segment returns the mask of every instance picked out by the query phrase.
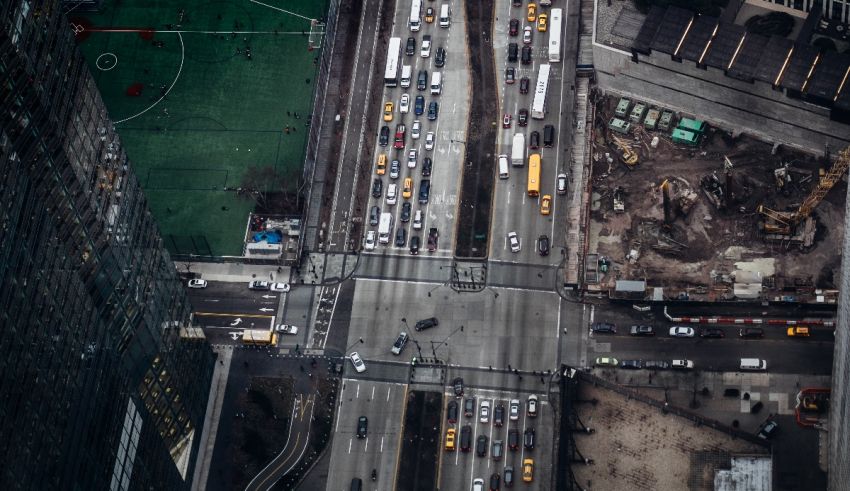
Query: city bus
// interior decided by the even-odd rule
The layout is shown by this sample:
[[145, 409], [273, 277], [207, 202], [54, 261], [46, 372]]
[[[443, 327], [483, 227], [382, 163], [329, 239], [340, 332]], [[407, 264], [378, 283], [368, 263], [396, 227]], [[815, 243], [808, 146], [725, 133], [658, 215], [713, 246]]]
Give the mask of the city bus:
[[540, 154], [531, 154], [528, 159], [528, 197], [535, 197], [539, 196], [540, 190], [541, 162], [541, 158]]
[[388, 54], [387, 57], [385, 73], [385, 87], [395, 87], [398, 85], [399, 63], [401, 52], [401, 37], [394, 37], [389, 40]]
[[548, 58], [550, 63], [556, 63], [561, 61], [562, 13], [562, 9], [552, 9], [550, 13], [549, 28]]
[[545, 102], [548, 85], [550, 66], [549, 64], [543, 64], [539, 66], [538, 79], [536, 85], [531, 114], [531, 118], [541, 120], [545, 118]]
[[409, 20], [409, 27], [411, 31], [416, 32], [420, 30], [421, 24], [421, 0], [412, 0], [411, 10], [411, 14]]

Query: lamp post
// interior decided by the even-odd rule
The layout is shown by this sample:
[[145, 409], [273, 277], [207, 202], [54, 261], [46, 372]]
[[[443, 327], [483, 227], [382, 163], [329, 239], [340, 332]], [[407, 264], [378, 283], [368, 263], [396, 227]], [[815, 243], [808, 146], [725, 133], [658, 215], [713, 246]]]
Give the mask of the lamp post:
[[363, 344], [364, 342], [363, 338], [361, 337], [359, 337], [359, 339], [346, 348], [345, 352], [347, 353], [348, 351], [359, 343]]

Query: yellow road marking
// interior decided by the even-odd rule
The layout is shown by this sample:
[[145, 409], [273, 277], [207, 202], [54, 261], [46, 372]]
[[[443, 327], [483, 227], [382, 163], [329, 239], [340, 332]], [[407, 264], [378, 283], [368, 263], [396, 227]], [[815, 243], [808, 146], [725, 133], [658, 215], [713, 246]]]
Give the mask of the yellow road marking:
[[194, 314], [198, 316], [207, 316], [230, 317], [236, 317], [259, 318], [272, 318], [275, 316], [263, 314], [251, 314], [229, 313], [201, 312], [195, 312]]

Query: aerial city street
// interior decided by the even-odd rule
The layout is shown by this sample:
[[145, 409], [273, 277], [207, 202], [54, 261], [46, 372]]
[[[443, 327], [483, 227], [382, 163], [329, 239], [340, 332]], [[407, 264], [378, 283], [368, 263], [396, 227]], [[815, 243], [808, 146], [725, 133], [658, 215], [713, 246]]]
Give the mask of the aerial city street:
[[846, 176], [850, 161], [850, 1], [490, 0], [278, 0], [274, 1], [12, 0], [2, 11], [4, 127], [0, 133], [3, 237], [0, 241], [0, 349], [7, 361], [0, 387], [2, 489], [357, 490], [843, 490], [850, 481], [850, 282]]

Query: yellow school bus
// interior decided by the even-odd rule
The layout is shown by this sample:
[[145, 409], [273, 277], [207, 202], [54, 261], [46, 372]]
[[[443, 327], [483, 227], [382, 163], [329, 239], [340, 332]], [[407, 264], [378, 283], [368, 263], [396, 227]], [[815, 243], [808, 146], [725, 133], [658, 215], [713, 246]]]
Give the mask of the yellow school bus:
[[540, 154], [530, 154], [528, 161], [528, 197], [537, 197], [540, 192], [540, 180], [541, 158]]

